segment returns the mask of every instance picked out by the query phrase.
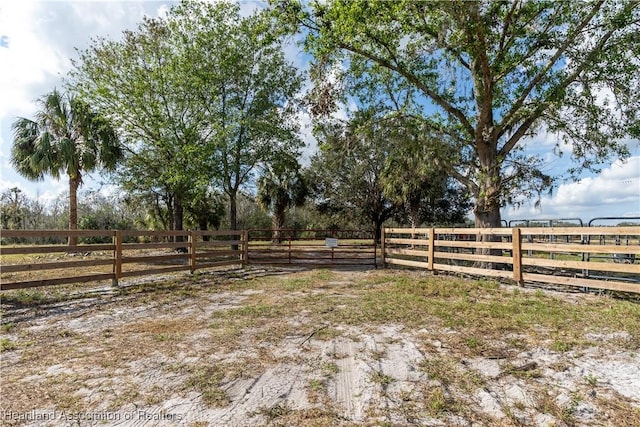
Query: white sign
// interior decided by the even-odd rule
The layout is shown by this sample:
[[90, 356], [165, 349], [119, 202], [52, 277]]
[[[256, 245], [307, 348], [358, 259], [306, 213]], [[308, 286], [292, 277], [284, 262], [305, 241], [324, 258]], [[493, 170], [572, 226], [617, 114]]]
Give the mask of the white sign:
[[325, 241], [326, 246], [329, 247], [338, 247], [338, 239], [336, 238], [326, 238]]

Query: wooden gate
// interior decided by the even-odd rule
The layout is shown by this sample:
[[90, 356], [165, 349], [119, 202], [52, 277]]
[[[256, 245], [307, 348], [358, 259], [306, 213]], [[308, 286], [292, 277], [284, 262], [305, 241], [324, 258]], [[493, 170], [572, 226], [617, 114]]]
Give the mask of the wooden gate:
[[307, 267], [377, 266], [378, 249], [375, 239], [374, 232], [362, 230], [335, 230], [313, 229], [309, 230], [295, 229], [254, 229], [247, 232], [247, 264], [306, 266]]

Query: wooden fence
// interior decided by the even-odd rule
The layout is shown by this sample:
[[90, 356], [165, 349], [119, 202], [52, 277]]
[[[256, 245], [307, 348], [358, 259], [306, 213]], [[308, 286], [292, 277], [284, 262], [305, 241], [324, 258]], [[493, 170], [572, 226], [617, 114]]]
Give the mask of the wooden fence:
[[476, 275], [511, 279], [520, 284], [531, 282], [640, 293], [640, 226], [626, 227], [557, 227], [472, 229], [458, 228], [387, 228], [383, 230], [381, 246], [383, 265], [389, 264]]
[[364, 230], [295, 229], [253, 229], [248, 231], [248, 253], [247, 260], [249, 264], [270, 265], [282, 265], [312, 267], [369, 266], [377, 266], [378, 251], [373, 231]]
[[[381, 249], [383, 265], [388, 264], [451, 272], [511, 279], [518, 283], [533, 282], [640, 293], [640, 226], [627, 227], [544, 227], [475, 229], [457, 228], [388, 228], [383, 230]], [[249, 231], [118, 231], [108, 230], [56, 231], [44, 230], [24, 231], [0, 230], [2, 256], [0, 290], [5, 290], [105, 280], [110, 280], [115, 284], [122, 278], [233, 265], [246, 265], [249, 261]], [[324, 252], [318, 255], [321, 246], [313, 247], [311, 264], [323, 262], [320, 256], [333, 257], [326, 264], [339, 264], [335, 258], [335, 248], [321, 248]], [[297, 251], [307, 256], [288, 241], [286, 248], [278, 248], [289, 261]], [[255, 263], [273, 248], [266, 244], [253, 254]], [[70, 236], [78, 237], [81, 243], [75, 246], [61, 244]], [[345, 247], [345, 250], [369, 251], [369, 249]], [[374, 242], [372, 251], [375, 265], [376, 247]], [[364, 245], [354, 241], [349, 244]]]
[[[0, 230], [0, 236], [3, 241], [0, 251], [2, 257], [0, 290], [20, 289], [33, 287], [106, 280], [111, 280], [114, 285], [122, 278], [182, 271], [195, 271], [199, 269], [246, 263], [247, 231], [147, 231], [81, 230], [75, 231], [31, 230]], [[89, 243], [70, 246], [63, 244], [29, 244], [30, 241], [45, 239], [63, 241], [69, 237], [76, 237], [83, 241], [105, 240], [109, 243]], [[12, 241], [20, 241], [20, 244], [4, 244]]]

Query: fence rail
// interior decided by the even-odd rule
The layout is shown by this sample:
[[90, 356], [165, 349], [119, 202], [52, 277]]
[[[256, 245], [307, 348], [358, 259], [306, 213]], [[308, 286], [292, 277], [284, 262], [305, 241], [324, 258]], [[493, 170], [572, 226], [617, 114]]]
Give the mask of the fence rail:
[[[71, 231], [49, 230], [0, 230], [3, 243], [0, 247], [0, 253], [2, 257], [0, 290], [22, 289], [34, 287], [107, 280], [111, 280], [114, 285], [122, 278], [182, 271], [195, 271], [199, 269], [232, 265], [246, 264], [247, 231], [193, 231], [83, 230]], [[28, 245], [28, 241], [45, 237], [66, 239], [70, 236], [87, 239], [105, 238], [112, 243], [92, 243], [73, 245]], [[22, 244], [10, 245], [3, 242], [19, 239]], [[51, 257], [58, 253], [58, 258]]]
[[301, 229], [253, 229], [248, 231], [247, 259], [249, 264], [278, 265], [286, 265], [308, 267], [370, 266], [377, 266], [378, 251], [373, 232], [366, 230]]
[[389, 264], [452, 272], [512, 279], [518, 283], [533, 282], [640, 293], [640, 226], [612, 227], [550, 227], [474, 229], [462, 228], [387, 228], [383, 230], [381, 246], [383, 265]]
[[[370, 234], [357, 230], [340, 232], [323, 230], [279, 230], [275, 244], [273, 230], [223, 231], [134, 231], [92, 230], [70, 231], [48, 230], [0, 230], [2, 256], [0, 290], [5, 290], [105, 280], [110, 280], [115, 284], [122, 278], [233, 265], [262, 264], [294, 264], [311, 266], [376, 265], [377, 254], [381, 253], [383, 265], [387, 264], [510, 279], [518, 283], [533, 282], [640, 293], [640, 226], [618, 227], [530, 227], [474, 229], [464, 228], [387, 228], [383, 230], [380, 251]], [[70, 236], [78, 237], [81, 242], [73, 247], [63, 244], [53, 245], [50, 241], [65, 241]], [[45, 244], [28, 245], [29, 240], [42, 242], [42, 238], [53, 239]], [[20, 244], [9, 244], [13, 239]]]

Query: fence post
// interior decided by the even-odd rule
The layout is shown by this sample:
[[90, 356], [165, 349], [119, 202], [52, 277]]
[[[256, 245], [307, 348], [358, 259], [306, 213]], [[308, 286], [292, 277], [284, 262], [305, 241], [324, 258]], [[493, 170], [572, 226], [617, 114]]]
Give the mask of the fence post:
[[188, 240], [189, 246], [189, 258], [190, 272], [193, 274], [197, 267], [196, 264], [197, 261], [196, 258], [196, 237], [197, 237], [192, 230], [189, 230]]
[[114, 277], [112, 280], [112, 286], [117, 287], [119, 283], [119, 279], [122, 275], [122, 249], [123, 245], [122, 230], [116, 230], [113, 238], [114, 246]]
[[242, 243], [242, 253], [241, 255], [242, 267], [246, 267], [248, 263], [248, 251], [249, 235], [249, 231], [245, 229], [242, 233], [241, 237]]
[[428, 270], [429, 270], [433, 271], [434, 267], [434, 263], [435, 241], [435, 228], [431, 228], [429, 232], [429, 238], [428, 261]]
[[[381, 232], [381, 254], [382, 260], [381, 265], [383, 269], [386, 268], [385, 255], [386, 257], [385, 250], [386, 230], [383, 226]], [[374, 234], [374, 255], [375, 253], [375, 246], [377, 245], [375, 233]]]
[[513, 264], [513, 279], [521, 286], [523, 285], [522, 266], [521, 238], [521, 228], [512, 228], [512, 244], [513, 248], [512, 252]]

